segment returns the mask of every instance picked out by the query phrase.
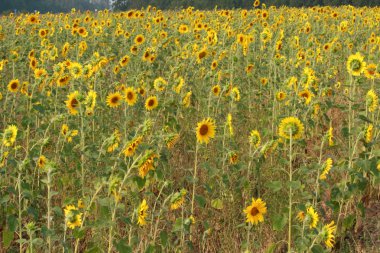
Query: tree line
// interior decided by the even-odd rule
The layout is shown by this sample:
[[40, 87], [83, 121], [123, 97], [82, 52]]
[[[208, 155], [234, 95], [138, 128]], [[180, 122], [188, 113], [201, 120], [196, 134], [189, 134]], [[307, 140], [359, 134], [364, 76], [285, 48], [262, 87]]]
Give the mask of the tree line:
[[109, 7], [109, 0], [99, 0], [95, 1], [85, 0], [0, 0], [0, 13], [9, 12], [31, 12], [38, 11], [42, 13], [51, 12], [69, 12], [73, 8], [80, 10], [90, 10], [101, 9]]
[[[135, 9], [139, 9], [148, 6], [148, 5], [155, 6], [160, 9], [173, 9], [184, 8], [192, 6], [198, 9], [214, 9], [216, 5], [220, 9], [245, 8], [243, 9], [252, 8], [254, 0], [116, 0], [113, 5], [114, 9], [120, 10]], [[360, 6], [380, 6], [380, 0], [265, 0], [264, 3], [268, 6], [275, 6], [279, 7], [282, 6], [299, 7], [322, 6], [328, 5], [331, 6], [347, 5]]]

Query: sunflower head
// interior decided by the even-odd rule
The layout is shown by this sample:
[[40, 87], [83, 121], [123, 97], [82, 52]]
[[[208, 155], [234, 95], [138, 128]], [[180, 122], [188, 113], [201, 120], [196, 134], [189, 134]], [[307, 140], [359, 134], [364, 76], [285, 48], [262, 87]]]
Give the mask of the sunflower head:
[[146, 110], [150, 111], [154, 109], [158, 106], [158, 101], [156, 96], [152, 96], [148, 97], [145, 103], [145, 106]]
[[252, 197], [252, 202], [250, 206], [246, 207], [243, 211], [246, 215], [246, 222], [252, 223], [253, 224], [257, 224], [264, 221], [264, 214], [266, 214], [267, 210], [266, 203], [260, 198], [257, 199], [253, 198]]
[[124, 90], [124, 95], [125, 101], [126, 101], [128, 105], [133, 106], [137, 101], [137, 97], [138, 99], [136, 91], [131, 87], [129, 87]]
[[197, 141], [200, 143], [208, 143], [210, 139], [215, 137], [215, 124], [214, 120], [210, 118], [206, 118], [197, 124], [196, 133]]
[[107, 105], [112, 108], [116, 108], [116, 107], [120, 106], [122, 100], [122, 96], [121, 96], [120, 92], [114, 92], [116, 93], [112, 93], [107, 96], [106, 101]]
[[294, 117], [287, 117], [282, 120], [279, 126], [279, 136], [284, 137], [282, 138], [288, 139], [292, 138], [294, 140], [299, 139], [303, 137], [304, 130], [304, 126], [300, 120], [298, 118]]
[[360, 76], [361, 73], [364, 72], [364, 71], [366, 67], [366, 63], [364, 62], [364, 58], [359, 52], [354, 55], [349, 56], [348, 60], [347, 61], [347, 70], [351, 75], [356, 76]]
[[332, 222], [324, 226], [323, 226], [321, 234], [325, 243], [326, 247], [329, 248], [333, 248], [335, 243], [335, 238], [334, 234], [336, 231], [336, 225], [334, 225], [334, 221], [332, 221]]
[[252, 130], [250, 133], [249, 140], [250, 144], [256, 148], [258, 148], [259, 147], [261, 143], [261, 139], [260, 134], [257, 130]]
[[17, 126], [13, 125], [9, 125], [5, 130], [3, 136], [3, 144], [8, 147], [12, 145], [13, 145], [16, 140], [18, 130]]

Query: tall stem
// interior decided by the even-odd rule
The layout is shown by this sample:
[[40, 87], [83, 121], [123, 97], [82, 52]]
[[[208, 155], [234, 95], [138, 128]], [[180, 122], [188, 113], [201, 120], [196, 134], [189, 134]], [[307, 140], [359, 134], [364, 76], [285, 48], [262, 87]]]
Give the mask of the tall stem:
[[292, 184], [291, 186], [292, 178], [292, 172], [293, 174], [292, 167], [292, 133], [290, 134], [289, 151], [289, 192], [289, 214], [288, 218], [289, 222], [288, 227], [288, 252], [291, 252], [291, 236], [292, 218]]
[[[198, 156], [198, 143], [196, 143], [195, 159], [194, 164], [193, 181], [192, 197], [191, 206], [191, 215], [194, 215], [194, 206], [195, 192], [197, 176], [197, 170]], [[191, 232], [190, 238], [192, 237], [192, 233]]]

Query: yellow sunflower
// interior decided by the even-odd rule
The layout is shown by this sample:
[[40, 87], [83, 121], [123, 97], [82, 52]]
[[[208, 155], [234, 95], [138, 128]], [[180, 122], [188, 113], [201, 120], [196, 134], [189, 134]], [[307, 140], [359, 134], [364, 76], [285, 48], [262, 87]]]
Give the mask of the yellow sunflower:
[[17, 126], [13, 125], [9, 125], [5, 130], [3, 136], [3, 144], [8, 147], [12, 145], [13, 145], [16, 140], [18, 130]]
[[158, 106], [158, 101], [156, 96], [151, 96], [146, 99], [145, 106], [146, 110], [150, 111], [154, 109]]
[[143, 43], [144, 43], [145, 39], [144, 35], [140, 34], [136, 36], [134, 40], [135, 44], [139, 45]]
[[309, 90], [305, 89], [307, 90], [304, 90], [298, 93], [298, 95], [299, 97], [304, 99], [304, 103], [307, 105], [310, 104], [311, 100], [313, 95], [312, 94]]
[[137, 101], [137, 97], [138, 99], [136, 91], [131, 87], [127, 87], [124, 91], [124, 98], [128, 105], [133, 106]]
[[264, 221], [264, 214], [266, 214], [267, 210], [266, 203], [260, 198], [257, 199], [253, 198], [252, 199], [252, 204], [244, 209], [243, 211], [246, 215], [246, 222], [249, 222], [253, 224], [257, 224]]
[[370, 143], [372, 141], [373, 137], [373, 124], [369, 124], [366, 129], [365, 132], [365, 141], [366, 143]]
[[139, 206], [138, 211], [138, 219], [137, 223], [141, 226], [146, 225], [147, 222], [146, 221], [148, 206], [146, 200], [144, 199]]
[[355, 76], [360, 76], [361, 73], [363, 73], [366, 67], [366, 63], [364, 61], [364, 57], [358, 52], [354, 55], [349, 56], [346, 67], [347, 67], [347, 71], [352, 75]]
[[220, 85], [216, 85], [212, 87], [211, 90], [214, 96], [219, 96], [220, 92], [221, 92], [221, 88]]
[[378, 96], [374, 90], [372, 89], [368, 91], [366, 97], [366, 101], [368, 108], [369, 112], [374, 112], [377, 108], [379, 105], [379, 100]]
[[319, 220], [319, 217], [317, 212], [315, 212], [314, 208], [311, 206], [307, 208], [307, 216], [310, 222], [310, 226], [308, 227], [312, 228], [316, 228], [317, 224]]
[[261, 143], [261, 139], [260, 134], [257, 130], [252, 130], [250, 133], [249, 140], [250, 144], [256, 148], [258, 148], [259, 147]]
[[78, 109], [80, 105], [78, 98], [79, 94], [79, 92], [77, 91], [75, 91], [68, 95], [68, 100], [65, 101], [66, 105], [66, 106], [69, 110], [70, 114], [75, 115], [79, 114], [78, 113]]
[[116, 93], [112, 93], [107, 96], [106, 101], [107, 105], [112, 108], [116, 108], [116, 107], [120, 106], [122, 100], [122, 96], [121, 96], [120, 92], [114, 92]]
[[42, 155], [38, 158], [37, 162], [37, 166], [40, 168], [44, 168], [46, 164], [47, 160], [47, 158], [43, 155]]
[[181, 189], [181, 191], [176, 193], [172, 195], [171, 200], [171, 202], [170, 209], [173, 210], [179, 209], [183, 204], [185, 200], [185, 195], [186, 197], [187, 191], [185, 189]]
[[78, 211], [78, 208], [73, 205], [67, 205], [64, 210], [65, 218], [66, 225], [71, 229], [75, 229], [76, 227], [80, 227], [82, 223], [82, 213]]
[[320, 180], [325, 180], [327, 175], [331, 169], [333, 164], [333, 160], [331, 158], [327, 158], [327, 159], [323, 165], [323, 170], [320, 176]]
[[196, 137], [198, 142], [200, 143], [204, 143], [208, 144], [208, 143], [210, 139], [215, 137], [215, 124], [214, 120], [210, 118], [206, 118], [197, 124], [196, 133]]
[[299, 139], [303, 137], [304, 130], [304, 126], [300, 120], [298, 118], [294, 117], [287, 117], [282, 120], [279, 126], [279, 136], [280, 136], [286, 139], [290, 139], [291, 136], [293, 140]]
[[20, 84], [18, 79], [14, 79], [10, 81], [8, 85], [8, 89], [9, 91], [14, 93], [18, 91]]
[[334, 221], [332, 221], [332, 222], [326, 225], [322, 228], [322, 233], [325, 243], [326, 247], [329, 248], [333, 248], [335, 243], [335, 238], [334, 234], [336, 230], [336, 225], [334, 225]]

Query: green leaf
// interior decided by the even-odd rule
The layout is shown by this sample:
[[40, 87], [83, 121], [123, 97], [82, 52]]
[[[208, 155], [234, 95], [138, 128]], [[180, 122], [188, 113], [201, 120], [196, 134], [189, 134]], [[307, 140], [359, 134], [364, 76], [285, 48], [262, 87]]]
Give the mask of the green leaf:
[[280, 190], [281, 190], [282, 186], [282, 185], [281, 181], [273, 181], [266, 183], [266, 186], [274, 192], [276, 192]]
[[14, 232], [8, 230], [4, 230], [2, 234], [3, 240], [3, 246], [6, 250], [9, 247], [12, 242], [14, 238]]
[[205, 207], [206, 203], [206, 201], [204, 197], [200, 195], [196, 195], [195, 198], [195, 199], [199, 205], [203, 208]]
[[265, 252], [268, 253], [273, 253], [274, 252], [276, 248], [276, 244], [274, 243], [272, 243], [267, 249]]
[[272, 219], [272, 224], [273, 230], [278, 231], [282, 231], [287, 223], [288, 220], [287, 215], [283, 214], [276, 214], [278, 215], [274, 215], [274, 217]]
[[94, 246], [96, 247], [93, 247], [85, 252], [86, 253], [101, 253], [102, 251], [98, 246]]
[[322, 246], [320, 245], [316, 245], [314, 246], [313, 246], [312, 250], [311, 248], [312, 253], [324, 253], [325, 252]]
[[223, 203], [221, 199], [213, 199], [211, 202], [211, 206], [216, 209], [220, 209], [219, 210], [223, 209]]
[[78, 229], [73, 231], [73, 235], [76, 239], [80, 239], [84, 238], [85, 234], [85, 229]]
[[166, 247], [168, 243], [168, 235], [166, 231], [161, 231], [160, 236], [160, 238], [162, 246]]
[[155, 251], [155, 246], [152, 244], [150, 244], [147, 248], [145, 252], [146, 253], [154, 253]]
[[344, 229], [348, 229], [352, 228], [352, 227], [354, 224], [355, 220], [355, 216], [351, 214], [352, 215], [350, 215], [345, 218], [344, 217], [343, 223], [343, 227]]
[[115, 246], [118, 252], [123, 253], [132, 253], [132, 249], [128, 244], [126, 240], [127, 239], [123, 239], [119, 240], [119, 241], [115, 243]]
[[290, 188], [291, 186], [293, 190], [295, 190], [300, 189], [302, 185], [300, 181], [290, 181], [289, 183], [288, 181], [288, 185]]
[[364, 121], [370, 123], [374, 123], [364, 115], [358, 115], [358, 118]]

